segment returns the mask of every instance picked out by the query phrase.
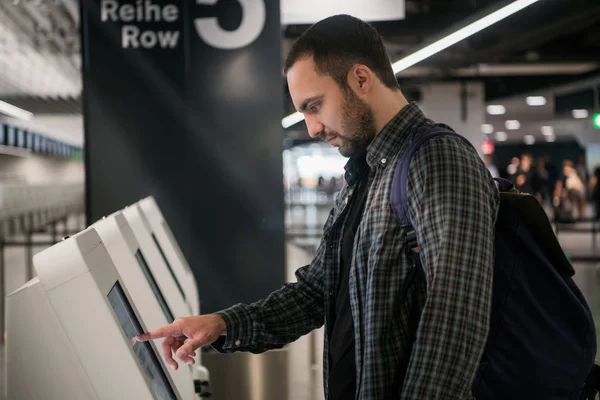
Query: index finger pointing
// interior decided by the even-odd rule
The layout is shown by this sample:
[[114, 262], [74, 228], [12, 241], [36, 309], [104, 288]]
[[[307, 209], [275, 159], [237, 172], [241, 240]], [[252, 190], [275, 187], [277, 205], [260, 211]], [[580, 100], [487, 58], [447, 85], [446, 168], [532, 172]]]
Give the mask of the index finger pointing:
[[180, 328], [174, 324], [168, 325], [149, 332], [144, 333], [135, 337], [137, 341], [142, 342], [150, 340], [155, 339], [172, 336], [181, 336], [182, 334], [181, 328]]

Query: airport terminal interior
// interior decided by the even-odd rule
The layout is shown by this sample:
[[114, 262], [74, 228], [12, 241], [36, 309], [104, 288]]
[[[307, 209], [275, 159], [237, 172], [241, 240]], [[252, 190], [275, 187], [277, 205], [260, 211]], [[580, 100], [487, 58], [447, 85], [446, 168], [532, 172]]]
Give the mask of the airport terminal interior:
[[600, 345], [600, 0], [0, 0], [0, 400], [164, 399], [269, 400], [324, 400], [323, 369], [324, 327], [315, 330], [284, 347], [259, 354], [249, 352], [221, 353], [209, 346], [196, 352], [194, 363], [172, 371], [165, 360], [160, 341], [136, 342], [134, 336], [170, 324], [178, 318], [213, 313], [239, 303], [254, 303], [295, 278], [296, 269], [311, 263], [323, 238], [323, 228], [345, 186], [346, 158], [335, 147], [312, 135], [292, 99], [283, 67], [292, 46], [314, 23], [336, 14], [348, 14], [368, 22], [380, 33], [403, 95], [434, 121], [447, 124], [472, 144], [492, 177], [507, 179], [521, 192], [537, 200], [575, 273], [573, 279], [590, 308]]

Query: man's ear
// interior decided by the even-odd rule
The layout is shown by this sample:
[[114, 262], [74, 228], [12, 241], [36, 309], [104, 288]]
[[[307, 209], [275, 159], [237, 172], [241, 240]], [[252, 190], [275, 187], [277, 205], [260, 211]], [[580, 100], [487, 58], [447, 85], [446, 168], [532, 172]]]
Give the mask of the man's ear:
[[350, 70], [348, 76], [348, 83], [351, 88], [356, 92], [360, 94], [367, 94], [371, 89], [374, 82], [374, 75], [371, 69], [364, 65], [360, 64], [355, 64]]

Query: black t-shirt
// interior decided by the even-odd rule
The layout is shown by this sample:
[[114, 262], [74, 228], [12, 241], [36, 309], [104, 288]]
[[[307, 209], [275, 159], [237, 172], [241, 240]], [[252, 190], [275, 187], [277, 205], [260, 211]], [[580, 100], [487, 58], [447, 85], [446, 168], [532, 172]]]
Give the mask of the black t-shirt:
[[335, 304], [330, 325], [329, 339], [330, 359], [329, 392], [330, 400], [345, 400], [354, 398], [356, 389], [356, 374], [355, 347], [353, 318], [350, 304], [349, 283], [349, 277], [353, 251], [354, 237], [362, 218], [362, 214], [368, 191], [367, 174], [363, 171], [357, 184], [356, 191], [351, 197], [349, 213], [345, 224], [342, 241], [340, 278], [337, 294], [334, 300]]

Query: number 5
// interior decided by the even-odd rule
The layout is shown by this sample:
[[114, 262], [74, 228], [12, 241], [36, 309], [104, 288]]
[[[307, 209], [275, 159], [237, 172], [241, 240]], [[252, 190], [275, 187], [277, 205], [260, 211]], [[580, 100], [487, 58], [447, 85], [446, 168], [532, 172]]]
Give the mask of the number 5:
[[[242, 21], [238, 29], [234, 31], [226, 31], [219, 26], [217, 17], [196, 18], [194, 22], [197, 33], [206, 43], [213, 47], [221, 49], [235, 49], [244, 47], [255, 41], [260, 35], [264, 27], [266, 19], [266, 9], [264, 0], [237, 0], [240, 4], [242, 8]], [[209, 5], [215, 5], [219, 0], [196, 0], [196, 4]]]

